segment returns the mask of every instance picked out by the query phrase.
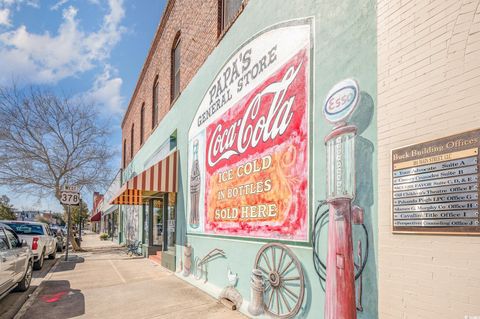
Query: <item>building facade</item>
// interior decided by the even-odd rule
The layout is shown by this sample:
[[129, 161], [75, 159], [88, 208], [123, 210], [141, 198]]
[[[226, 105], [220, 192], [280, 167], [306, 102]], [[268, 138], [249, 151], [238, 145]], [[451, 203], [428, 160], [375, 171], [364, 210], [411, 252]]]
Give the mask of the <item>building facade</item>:
[[[147, 168], [164, 160], [177, 149], [177, 129], [170, 130], [170, 135], [158, 144], [152, 145], [153, 149], [148, 149], [147, 142], [176, 102], [218, 42], [220, 38], [242, 9], [242, 1], [236, 1], [223, 5], [216, 1], [191, 2], [181, 1], [169, 1], [147, 57], [122, 124], [123, 147], [122, 152], [123, 181], [126, 182]], [[143, 198], [142, 205], [124, 205], [125, 221], [121, 230], [124, 234], [125, 240], [130, 241], [141, 240], [143, 244], [142, 252], [147, 256], [154, 258], [163, 256], [163, 265], [174, 269], [176, 252], [174, 248], [176, 240], [176, 193], [177, 187], [166, 181], [158, 192], [152, 191]], [[169, 168], [168, 179], [177, 179], [178, 170], [173, 170], [173, 163]], [[170, 230], [168, 235], [161, 230]], [[169, 184], [171, 190], [164, 188]], [[225, 19], [220, 13], [226, 13]], [[197, 10], [190, 10], [193, 6]], [[143, 157], [137, 154], [144, 153]], [[159, 179], [156, 173], [155, 180]]]
[[120, 230], [121, 228], [121, 224], [122, 219], [120, 207], [118, 205], [114, 205], [110, 204], [113, 198], [119, 191], [121, 187], [121, 175], [123, 171], [119, 170], [110, 184], [107, 189], [100, 204], [99, 204], [101, 213], [100, 226], [101, 232], [106, 233], [111, 240], [121, 244], [122, 240], [122, 234]]
[[102, 211], [103, 195], [98, 192], [94, 192], [93, 197], [93, 205], [90, 218], [89, 219], [90, 223], [90, 227], [93, 232], [100, 233], [101, 231], [102, 215]]
[[478, 1], [427, 2], [343, 1], [334, 4], [323, 1], [207, 1], [169, 0], [122, 123], [122, 186], [108, 203], [120, 206], [119, 238], [122, 242], [141, 241], [141, 253], [175, 272], [178, 276], [217, 298], [228, 298], [246, 315], [310, 318], [449, 318], [480, 315], [478, 283], [480, 279], [478, 226], [478, 137], [479, 98]]

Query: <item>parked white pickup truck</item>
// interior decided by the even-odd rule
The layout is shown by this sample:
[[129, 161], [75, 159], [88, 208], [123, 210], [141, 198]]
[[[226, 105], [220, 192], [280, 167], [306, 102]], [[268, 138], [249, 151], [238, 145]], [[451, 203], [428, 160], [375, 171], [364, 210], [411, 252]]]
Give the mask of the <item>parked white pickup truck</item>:
[[57, 241], [50, 230], [47, 224], [38, 222], [22, 221], [8, 221], [6, 220], [1, 222], [9, 226], [14, 230], [21, 240], [25, 240], [33, 252], [34, 260], [33, 270], [38, 270], [43, 267], [44, 259], [48, 256], [49, 259], [54, 259], [56, 256], [56, 251]]

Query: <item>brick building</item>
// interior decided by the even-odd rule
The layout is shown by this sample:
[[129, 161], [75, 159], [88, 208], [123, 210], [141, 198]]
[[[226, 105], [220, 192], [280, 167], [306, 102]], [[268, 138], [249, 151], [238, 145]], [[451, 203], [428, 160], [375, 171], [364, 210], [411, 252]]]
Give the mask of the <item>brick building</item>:
[[[478, 192], [479, 113], [479, 1], [341, 1], [334, 4], [325, 1], [227, 0], [216, 1], [169, 0], [122, 122], [122, 186], [107, 204], [120, 205], [119, 239], [139, 243], [139, 253], [176, 272], [177, 276], [217, 298], [227, 297], [238, 303], [242, 313], [305, 318], [351, 319], [394, 318], [451, 318], [480, 315], [479, 282], [479, 237]], [[262, 278], [266, 292], [256, 295]]]
[[379, 313], [381, 318], [431, 318], [439, 319], [462, 318], [473, 318], [480, 315], [480, 238], [459, 234], [453, 235], [436, 230], [436, 234], [392, 234], [391, 204], [391, 150], [411, 144], [421, 143], [480, 128], [480, 1], [446, 1], [395, 3], [382, 0], [378, 2], [378, 161], [379, 213], [379, 259]]
[[[190, 0], [176, 0], [167, 2], [166, 8], [156, 33], [122, 123], [122, 138], [123, 142], [122, 159], [122, 168], [126, 167], [134, 156], [174, 104], [178, 96], [189, 83], [219, 41], [225, 30], [241, 9], [242, 2], [237, 0], [232, 2], [226, 13], [230, 17], [224, 19], [222, 13], [224, 9], [221, 1], [215, 0], [200, 1]], [[175, 67], [175, 51], [180, 64]]]
[[93, 207], [91, 213], [90, 220], [89, 218], [91, 230], [97, 233], [100, 233], [101, 229], [101, 221], [102, 213], [101, 209], [104, 196], [98, 192], [94, 192], [93, 197]]

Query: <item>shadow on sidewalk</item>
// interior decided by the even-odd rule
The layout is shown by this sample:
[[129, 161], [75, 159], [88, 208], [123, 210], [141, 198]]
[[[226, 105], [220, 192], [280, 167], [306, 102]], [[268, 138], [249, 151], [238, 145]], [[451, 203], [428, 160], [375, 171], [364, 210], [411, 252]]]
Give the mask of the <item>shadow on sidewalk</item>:
[[86, 251], [81, 255], [88, 259], [108, 259], [115, 260], [136, 259], [140, 259], [144, 258], [143, 256], [129, 255], [127, 253], [127, 248], [120, 246], [115, 246], [111, 247], [102, 247], [86, 248]]
[[51, 281], [46, 281], [41, 284], [41, 291], [37, 298], [26, 314], [22, 316], [22, 319], [37, 318], [47, 318], [64, 319], [76, 317], [85, 314], [85, 299], [80, 290], [70, 288], [70, 282], [66, 280], [55, 280]]
[[66, 261], [62, 258], [57, 265], [53, 271], [54, 273], [74, 270], [77, 264], [80, 263], [84, 263], [85, 259], [76, 255], [70, 255], [67, 261]]

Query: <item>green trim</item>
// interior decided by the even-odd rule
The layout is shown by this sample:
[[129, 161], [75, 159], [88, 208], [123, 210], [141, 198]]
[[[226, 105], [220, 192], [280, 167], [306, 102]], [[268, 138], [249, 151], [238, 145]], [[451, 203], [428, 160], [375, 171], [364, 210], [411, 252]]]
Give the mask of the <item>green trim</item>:
[[268, 238], [246, 237], [240, 237], [221, 235], [216, 235], [196, 233], [187, 233], [187, 237], [190, 236], [198, 237], [213, 238], [225, 239], [234, 241], [234, 240], [238, 241], [251, 242], [264, 243], [279, 242], [284, 243], [291, 246], [308, 247], [312, 247], [311, 234], [309, 240], [304, 242], [288, 240], [272, 238]]

